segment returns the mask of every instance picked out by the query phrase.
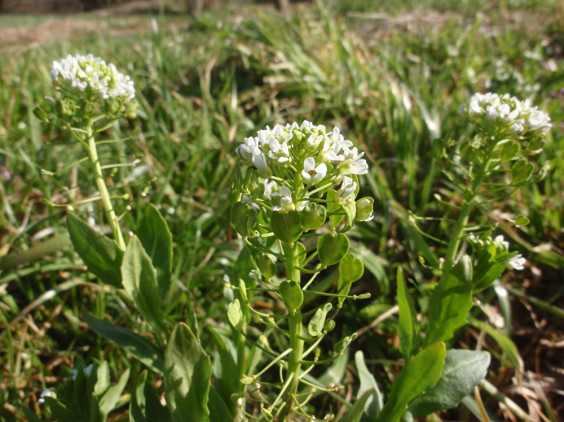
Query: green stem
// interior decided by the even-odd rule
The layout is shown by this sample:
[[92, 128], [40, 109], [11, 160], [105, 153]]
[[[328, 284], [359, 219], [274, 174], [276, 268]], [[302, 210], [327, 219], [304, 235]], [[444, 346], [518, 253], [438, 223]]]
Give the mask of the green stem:
[[96, 184], [99, 191], [102, 202], [105, 215], [111, 228], [114, 239], [120, 249], [124, 251], [126, 247], [124, 240], [111, 200], [109, 192], [105, 183], [98, 155], [92, 124], [89, 124], [87, 128], [87, 135], [88, 149], [90, 160], [94, 168], [96, 179]]
[[454, 265], [454, 261], [459, 251], [459, 246], [462, 239], [464, 230], [468, 221], [471, 212], [474, 206], [477, 195], [484, 179], [488, 172], [488, 168], [491, 161], [490, 156], [491, 151], [489, 149], [486, 154], [486, 158], [479, 168], [472, 185], [470, 196], [466, 203], [462, 208], [454, 227], [447, 249], [445, 260], [442, 266], [443, 274], [448, 274]]
[[[292, 380], [283, 397], [283, 401], [285, 405], [280, 419], [282, 422], [291, 411], [293, 406], [293, 399], [298, 389], [300, 373], [304, 348], [304, 341], [302, 337], [302, 316], [301, 309], [288, 312], [288, 318], [291, 353], [288, 359], [288, 368], [287, 377]], [[286, 267], [288, 280], [296, 281], [300, 286], [301, 276], [298, 266], [298, 249], [297, 244], [288, 245], [285, 265]]]

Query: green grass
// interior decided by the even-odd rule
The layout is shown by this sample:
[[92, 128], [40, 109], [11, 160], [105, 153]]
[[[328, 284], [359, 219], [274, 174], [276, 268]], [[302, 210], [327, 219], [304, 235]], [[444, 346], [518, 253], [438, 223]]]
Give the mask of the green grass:
[[[409, 272], [415, 297], [433, 276], [418, 259], [435, 264], [445, 246], [422, 235], [441, 236], [447, 226], [441, 221], [443, 202], [456, 205], [458, 189], [443, 171], [444, 160], [434, 153], [440, 143], [469, 135], [458, 114], [458, 106], [474, 92], [491, 90], [529, 98], [553, 116], [554, 127], [540, 161], [548, 160], [552, 168], [546, 179], [499, 203], [482, 205], [481, 214], [500, 221], [499, 229], [530, 262], [530, 271], [509, 274], [501, 283], [531, 298], [532, 312], [513, 316], [514, 329], [534, 329], [532, 317], [549, 318], [545, 339], [562, 335], [562, 320], [554, 317], [564, 307], [562, 233], [564, 139], [562, 124], [564, 95], [550, 96], [564, 88], [564, 62], [552, 44], [562, 39], [562, 6], [532, 1], [499, 3], [499, 9], [527, 13], [528, 20], [504, 23], [502, 12], [471, 19], [479, 11], [474, 2], [463, 2], [464, 21], [455, 15], [430, 26], [381, 25], [382, 21], [345, 17], [337, 3], [322, 12], [314, 7], [302, 8], [287, 21], [269, 12], [235, 19], [220, 12], [209, 12], [177, 29], [167, 30], [165, 18], [158, 18], [162, 31], [122, 37], [92, 37], [31, 48], [16, 54], [0, 52], [0, 180], [0, 256], [19, 256], [15, 267], [3, 260], [0, 284], [0, 420], [25, 420], [26, 407], [42, 420], [49, 420], [36, 401], [43, 388], [56, 385], [79, 355], [87, 361], [107, 359], [114, 379], [128, 366], [138, 375], [140, 365], [88, 330], [81, 320], [81, 308], [135, 329], [139, 323], [124, 297], [86, 273], [71, 249], [58, 247], [40, 258], [33, 253], [42, 242], [65, 235], [65, 208], [44, 206], [41, 197], [60, 205], [93, 195], [93, 175], [84, 167], [73, 169], [80, 150], [64, 135], [40, 123], [31, 112], [51, 92], [49, 72], [52, 61], [70, 53], [92, 53], [113, 62], [134, 79], [141, 108], [139, 118], [111, 128], [111, 137], [130, 137], [125, 143], [107, 145], [101, 154], [105, 163], [141, 160], [135, 171], [122, 167], [114, 177], [114, 193], [129, 195], [117, 206], [123, 225], [134, 233], [147, 203], [156, 204], [166, 217], [175, 241], [174, 277], [179, 285], [166, 310], [169, 322], [184, 321], [193, 311], [200, 326], [225, 324], [223, 281], [232, 274], [240, 245], [229, 225], [228, 190], [236, 164], [234, 150], [239, 141], [267, 125], [305, 119], [329, 126], [334, 125], [366, 151], [372, 170], [361, 182], [363, 191], [375, 197], [376, 220], [354, 231], [357, 247], [366, 250], [367, 276], [358, 284], [373, 294], [373, 301], [360, 311], [347, 306], [339, 322], [343, 333], [361, 329], [395, 302], [394, 276], [398, 263]], [[396, 359], [399, 353], [390, 344], [395, 320], [393, 316], [365, 334], [353, 347], [363, 349], [369, 362]], [[516, 370], [499, 359], [487, 378], [502, 391], [508, 391], [511, 382], [501, 374]], [[503, 217], [525, 214], [532, 222], [516, 231], [504, 226]], [[479, 331], [471, 327], [459, 335], [459, 347], [475, 347]], [[503, 308], [492, 289], [481, 300], [495, 309]], [[532, 352], [522, 348], [525, 370], [535, 370]], [[463, 406], [450, 414], [451, 419], [468, 420], [468, 411]], [[386, 1], [390, 14], [410, 10], [410, 1], [394, 7]], [[385, 386], [388, 378], [382, 364], [371, 364]], [[489, 337], [484, 346], [501, 357], [501, 348]], [[423, 8], [445, 10], [445, 2], [428, 1]], [[349, 2], [352, 10], [377, 11], [362, 6], [363, 2]], [[496, 413], [498, 401], [488, 398], [487, 407]], [[517, 334], [513, 339], [520, 347], [528, 340]], [[552, 411], [557, 413], [557, 397], [544, 391], [553, 400]], [[514, 394], [512, 398], [525, 408], [524, 398]], [[76, 207], [85, 217], [90, 211], [85, 207]], [[50, 177], [42, 169], [58, 173]]]

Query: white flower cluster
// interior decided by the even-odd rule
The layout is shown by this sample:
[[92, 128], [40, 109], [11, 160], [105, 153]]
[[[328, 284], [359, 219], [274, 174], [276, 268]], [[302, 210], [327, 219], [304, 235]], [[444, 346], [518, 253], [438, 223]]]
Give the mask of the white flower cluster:
[[[469, 234], [466, 238], [468, 242], [473, 248], [484, 249], [488, 249], [491, 247], [495, 248], [495, 255], [505, 255], [509, 253], [509, 243], [504, 239], [503, 235], [498, 235], [493, 239], [490, 237], [479, 237], [473, 234]], [[508, 259], [507, 264], [508, 269], [523, 270], [526, 259], [520, 254], [518, 254]]]
[[[303, 188], [297, 188], [298, 192], [292, 192], [289, 187], [281, 185], [277, 190], [269, 188], [272, 210], [282, 212], [298, 209], [303, 209], [308, 202], [305, 198], [309, 187], [316, 188], [327, 183], [331, 185], [342, 183], [340, 189], [336, 191], [335, 201], [343, 205], [354, 200], [357, 183], [349, 176], [368, 173], [368, 165], [361, 152], [349, 140], [345, 140], [337, 127], [327, 134], [325, 126], [315, 125], [305, 120], [300, 126], [296, 123], [282, 125], [278, 124], [272, 128], [258, 131], [257, 136], [246, 138], [236, 151], [246, 165], [256, 168], [260, 177], [267, 179], [273, 177], [285, 180], [294, 185], [296, 180], [300, 181]], [[295, 197], [302, 196], [301, 200]]]
[[288, 167], [292, 166], [299, 167], [305, 182], [314, 185], [326, 177], [329, 165], [338, 170], [342, 176], [355, 174], [359, 175], [368, 173], [368, 165], [363, 157], [364, 153], [359, 153], [357, 148], [353, 146], [352, 142], [344, 139], [337, 127], [332, 132], [326, 133], [326, 128], [321, 125], [316, 126], [305, 120], [300, 126], [296, 123], [282, 125], [278, 124], [272, 128], [258, 131], [257, 136], [246, 138], [236, 151], [241, 157], [245, 164], [256, 167], [261, 177], [270, 177], [273, 173], [273, 167], [280, 166]]
[[470, 99], [469, 104], [463, 104], [460, 108], [461, 115], [466, 115], [471, 121], [479, 125], [494, 125], [494, 127], [508, 130], [511, 135], [520, 136], [524, 135], [528, 133], [537, 136], [541, 136], [547, 133], [551, 127], [549, 115], [532, 106], [529, 100], [522, 101], [507, 94], [501, 96], [494, 93], [488, 93], [484, 94], [476, 93]]
[[119, 72], [113, 64], [108, 64], [103, 60], [90, 54], [86, 55], [70, 55], [58, 61], [53, 62], [51, 75], [55, 88], [65, 90], [70, 90], [96, 94], [100, 98], [104, 100], [112, 98], [119, 99], [124, 102], [129, 102], [135, 97], [135, 93], [133, 81], [128, 76]]

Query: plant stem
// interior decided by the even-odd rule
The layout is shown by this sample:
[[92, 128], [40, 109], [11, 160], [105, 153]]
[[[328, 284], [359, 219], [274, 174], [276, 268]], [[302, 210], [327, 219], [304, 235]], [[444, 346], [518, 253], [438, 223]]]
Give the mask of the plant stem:
[[[302, 317], [301, 308], [294, 311], [289, 310], [288, 317], [290, 344], [292, 351], [288, 359], [288, 370], [287, 375], [291, 382], [283, 397], [283, 402], [285, 402], [285, 406], [281, 414], [281, 421], [285, 420], [286, 416], [291, 412], [293, 405], [293, 399], [296, 393], [299, 383], [299, 379], [304, 349], [304, 342], [302, 338]], [[297, 243], [288, 245], [285, 265], [286, 267], [288, 280], [296, 281], [300, 285], [301, 274], [298, 265], [298, 259], [297, 254], [298, 252]]]
[[87, 135], [88, 149], [90, 160], [94, 168], [96, 180], [96, 184], [99, 191], [102, 202], [105, 215], [111, 228], [114, 239], [118, 247], [122, 250], [126, 248], [124, 240], [111, 200], [110, 195], [103, 177], [102, 171], [98, 155], [92, 124], [88, 124], [87, 131]]
[[489, 148], [485, 156], [486, 158], [479, 168], [475, 178], [473, 182], [469, 198], [463, 207], [454, 226], [453, 232], [448, 245], [445, 260], [442, 266], [443, 274], [448, 274], [454, 265], [454, 262], [459, 250], [459, 246], [462, 239], [464, 230], [468, 221], [471, 212], [474, 206], [479, 190], [484, 179], [488, 172], [488, 168], [491, 161], [490, 156], [491, 148]]

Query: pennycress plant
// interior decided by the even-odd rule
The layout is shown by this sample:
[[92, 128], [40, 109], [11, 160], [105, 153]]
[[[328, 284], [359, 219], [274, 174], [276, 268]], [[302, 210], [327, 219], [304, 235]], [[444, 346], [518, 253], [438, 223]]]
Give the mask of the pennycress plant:
[[[107, 362], [85, 369], [81, 363], [45, 402], [57, 420], [105, 421], [110, 411], [129, 400], [129, 420], [136, 422], [151, 420], [204, 422], [317, 420], [312, 403], [319, 394], [330, 394], [339, 399], [340, 386], [325, 385], [318, 376], [344, 354], [356, 333], [329, 345], [326, 338], [344, 301], [368, 298], [368, 293], [350, 294], [351, 285], [363, 276], [364, 263], [350, 252], [348, 233], [357, 222], [369, 222], [373, 217], [373, 198], [359, 198], [359, 177], [369, 171], [364, 155], [338, 131], [306, 121], [267, 128], [244, 140], [235, 150], [242, 164], [231, 186], [231, 219], [244, 247], [235, 266], [249, 270], [226, 275], [227, 316], [231, 329], [207, 327], [212, 339], [213, 360], [204, 351], [194, 319], [188, 314], [185, 323], [169, 324], [163, 312], [172, 289], [172, 235], [157, 208], [149, 205], [133, 236], [124, 237], [104, 170], [125, 164], [101, 164], [98, 147], [109, 140], [99, 139], [118, 119], [135, 116], [134, 83], [112, 65], [91, 55], [77, 55], [54, 62], [52, 73], [55, 96], [35, 112], [40, 119], [65, 129], [84, 147], [87, 162], [95, 176], [97, 193], [86, 201], [100, 203], [111, 235], [106, 235], [70, 213], [67, 220], [71, 243], [88, 268], [101, 281], [115, 286], [140, 316], [142, 335], [84, 311], [82, 316], [91, 329], [124, 349], [148, 368], [137, 377], [129, 395], [123, 395], [130, 371], [123, 372], [115, 385], [110, 386]], [[507, 269], [523, 269], [526, 261], [499, 235], [493, 236], [494, 224], [470, 224], [473, 214], [482, 205], [543, 176], [549, 167], [536, 168], [532, 158], [541, 150], [551, 122], [545, 112], [507, 95], [476, 94], [460, 111], [476, 127], [476, 136], [459, 144], [448, 145], [443, 155], [449, 160], [445, 170], [462, 200], [440, 268], [433, 268], [440, 275], [428, 301], [428, 315], [418, 316], [401, 271], [397, 275], [398, 329], [403, 366], [384, 398], [360, 351], [354, 359], [360, 380], [357, 398], [340, 419], [345, 422], [409, 420], [458, 405], [485, 377], [490, 358], [487, 352], [447, 349], [457, 330], [465, 325], [475, 295], [490, 286]], [[333, 420], [336, 414], [330, 410], [323, 420]], [[484, 421], [488, 418], [477, 395]], [[526, 217], [517, 217], [516, 224], [526, 223]], [[163, 385], [155, 389], [155, 380]]]

